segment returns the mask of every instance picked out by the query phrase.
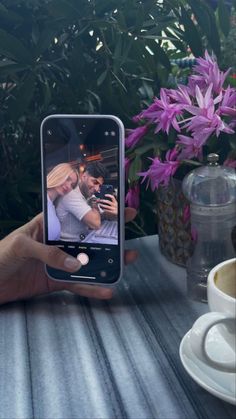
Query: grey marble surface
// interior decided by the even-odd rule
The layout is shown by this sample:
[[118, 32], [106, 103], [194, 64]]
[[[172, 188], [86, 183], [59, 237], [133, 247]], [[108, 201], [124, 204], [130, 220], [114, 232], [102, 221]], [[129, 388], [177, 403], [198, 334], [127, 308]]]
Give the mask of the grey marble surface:
[[110, 302], [90, 300], [67, 293], [57, 293], [23, 302], [10, 304], [0, 307], [0, 419], [24, 419], [29, 418], [50, 419], [141, 418], [180, 419], [235, 418], [235, 407], [211, 395], [195, 383], [185, 371], [179, 358], [179, 345], [183, 336], [191, 327], [197, 317], [207, 311], [207, 305], [191, 301], [186, 297], [185, 270], [168, 262], [159, 252], [157, 236], [153, 236], [127, 242], [127, 247], [139, 249], [139, 259], [132, 265], [126, 267], [124, 278], [118, 286], [114, 297]]

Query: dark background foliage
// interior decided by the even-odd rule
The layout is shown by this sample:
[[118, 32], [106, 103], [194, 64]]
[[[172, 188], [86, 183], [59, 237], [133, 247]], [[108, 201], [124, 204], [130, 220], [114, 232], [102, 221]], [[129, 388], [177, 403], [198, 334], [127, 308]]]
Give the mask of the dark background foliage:
[[[206, 47], [220, 58], [222, 42], [226, 40], [229, 34], [231, 7], [235, 1], [173, 0], [143, 0], [0, 0], [0, 207], [0, 237], [31, 218], [41, 210], [41, 194], [39, 128], [42, 120], [45, 116], [54, 113], [102, 113], [115, 114], [122, 119], [126, 127], [132, 126], [131, 117], [140, 111], [140, 107], [147, 105], [162, 86], [173, 84], [177, 78], [185, 76], [185, 70], [180, 70], [173, 64], [175, 59], [182, 59], [192, 52], [194, 56], [202, 55]], [[154, 195], [142, 188], [140, 212], [135, 223], [128, 227], [127, 235], [131, 236], [131, 230], [138, 234], [150, 234], [155, 232], [155, 221], [153, 217]], [[171, 49], [168, 40], [173, 44]]]

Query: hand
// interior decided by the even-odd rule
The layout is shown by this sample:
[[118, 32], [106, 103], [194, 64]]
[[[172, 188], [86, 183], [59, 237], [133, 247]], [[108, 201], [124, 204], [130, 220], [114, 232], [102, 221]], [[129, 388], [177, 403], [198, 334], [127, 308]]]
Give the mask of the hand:
[[98, 201], [99, 201], [97, 197], [94, 195], [93, 195], [87, 199], [88, 206], [89, 204], [91, 207], [92, 208], [98, 209]]
[[118, 204], [116, 198], [111, 194], [105, 194], [105, 198], [106, 197], [111, 199], [99, 199], [99, 205], [103, 210], [105, 215], [111, 216], [113, 217], [117, 217], [118, 213]]
[[[112, 297], [112, 289], [99, 286], [80, 284], [62, 283], [49, 279], [44, 270], [44, 264], [70, 272], [75, 272], [81, 267], [80, 263], [77, 259], [70, 256], [55, 246], [49, 246], [42, 243], [43, 239], [43, 215], [41, 213], [28, 223], [13, 232], [0, 241], [0, 304], [21, 299], [26, 299], [38, 295], [52, 292], [60, 290], [68, 290], [85, 297], [103, 299], [108, 299]], [[125, 213], [125, 218], [127, 222], [132, 220], [136, 216], [136, 211], [131, 208], [126, 208]], [[135, 251], [125, 251], [125, 262], [129, 263], [135, 260], [137, 255]]]

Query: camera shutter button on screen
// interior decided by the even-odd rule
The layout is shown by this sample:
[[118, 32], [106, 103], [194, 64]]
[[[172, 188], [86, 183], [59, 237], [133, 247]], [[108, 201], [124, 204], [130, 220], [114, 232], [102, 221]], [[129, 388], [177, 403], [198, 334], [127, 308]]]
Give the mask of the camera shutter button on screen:
[[89, 258], [87, 254], [85, 253], [79, 253], [77, 256], [77, 258], [82, 265], [87, 265], [89, 261]]

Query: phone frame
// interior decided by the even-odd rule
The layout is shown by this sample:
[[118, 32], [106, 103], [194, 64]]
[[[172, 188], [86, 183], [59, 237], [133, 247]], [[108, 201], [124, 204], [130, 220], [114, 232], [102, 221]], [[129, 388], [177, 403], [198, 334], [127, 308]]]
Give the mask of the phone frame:
[[47, 266], [45, 263], [45, 272], [49, 278], [55, 281], [60, 282], [82, 284], [88, 284], [100, 286], [112, 287], [118, 283], [123, 275], [124, 267], [124, 230], [125, 226], [124, 217], [124, 207], [125, 181], [124, 172], [125, 174], [124, 143], [124, 139], [125, 135], [124, 130], [124, 126], [121, 120], [117, 117], [113, 115], [101, 115], [93, 114], [95, 115], [77, 114], [52, 114], [45, 117], [42, 121], [40, 127], [40, 137], [41, 159], [41, 172], [42, 194], [43, 222], [43, 242], [48, 245], [46, 242], [46, 223], [45, 221], [46, 213], [45, 209], [47, 205], [47, 200], [45, 200], [46, 193], [45, 192], [45, 182], [44, 175], [45, 171], [44, 154], [43, 127], [46, 121], [57, 118], [90, 119], [103, 119], [105, 118], [114, 120], [119, 127], [119, 141], [118, 145], [119, 165], [118, 191], [119, 213], [119, 233], [120, 243], [116, 246], [119, 246], [120, 268], [120, 273], [118, 279], [112, 283], [102, 282], [97, 282], [94, 280], [84, 281], [69, 279], [62, 280], [51, 276], [47, 270]]

